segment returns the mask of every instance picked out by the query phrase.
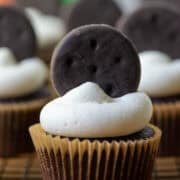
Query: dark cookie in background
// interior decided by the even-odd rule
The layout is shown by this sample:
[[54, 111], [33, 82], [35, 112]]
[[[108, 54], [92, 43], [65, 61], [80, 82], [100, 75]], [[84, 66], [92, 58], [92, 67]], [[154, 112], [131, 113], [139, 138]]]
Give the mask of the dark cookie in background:
[[70, 30], [74, 28], [78, 27], [82, 25], [93, 24], [102, 24], [115, 25], [115, 23], [122, 13], [120, 9], [117, 5], [113, 0], [79, 0], [73, 8], [67, 24], [68, 24], [68, 29]]
[[174, 59], [180, 57], [180, 53], [179, 49], [180, 45], [180, 12], [178, 8], [169, 4], [155, 3], [147, 4], [137, 10], [126, 18], [120, 20], [120, 23], [116, 27], [121, 31], [134, 43], [137, 48], [138, 52], [141, 52], [145, 50], [158, 50], [164, 52], [170, 56]]
[[35, 34], [31, 25], [28, 19], [25, 14], [21, 11], [15, 8], [11, 7], [2, 7], [1, 5], [0, 10], [0, 47], [7, 47], [11, 49], [15, 55], [18, 61], [23, 59], [26, 58], [34, 56], [36, 53], [36, 39]]
[[64, 94], [68, 91], [79, 85], [88, 81], [94, 82], [100, 85], [104, 90], [107, 94], [113, 97], [118, 97], [127, 93], [136, 91], [138, 87], [140, 78], [140, 64], [138, 56], [134, 48], [130, 42], [119, 32], [113, 28], [107, 25], [87, 25], [76, 29], [72, 31], [64, 38], [56, 49], [52, 58], [51, 71], [53, 83], [55, 88], [60, 95]]

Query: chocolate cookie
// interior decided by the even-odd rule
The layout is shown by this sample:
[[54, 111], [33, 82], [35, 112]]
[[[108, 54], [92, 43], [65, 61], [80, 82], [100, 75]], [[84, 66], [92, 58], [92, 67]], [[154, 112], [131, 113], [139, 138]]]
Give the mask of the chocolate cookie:
[[179, 49], [180, 45], [180, 14], [179, 10], [172, 6], [166, 4], [158, 3], [154, 3], [156, 4], [151, 4], [145, 5], [132, 14], [124, 20], [120, 21], [120, 26], [119, 24], [118, 28], [127, 35], [129, 39], [133, 41], [137, 48], [139, 52], [146, 50], [158, 50], [163, 52], [167, 54], [173, 58], [178, 58], [180, 57], [180, 53]]
[[68, 29], [70, 30], [74, 28], [78, 27], [82, 25], [93, 24], [105, 24], [114, 25], [117, 20], [121, 15], [121, 10], [113, 0], [79, 0], [77, 4], [74, 7], [71, 13], [70, 17], [68, 21]]
[[17, 9], [10, 7], [2, 7], [1, 5], [0, 10], [0, 47], [7, 47], [11, 49], [15, 55], [18, 61], [25, 58], [34, 56], [36, 52], [36, 41], [35, 34], [31, 25], [29, 21], [23, 12], [22, 12]]
[[56, 49], [52, 61], [51, 68], [52, 78], [54, 86], [60, 95], [64, 94], [69, 90], [85, 82], [89, 81], [98, 83], [105, 91], [108, 94], [113, 97], [118, 97], [127, 93], [136, 91], [139, 83], [140, 77], [140, 65], [138, 56], [134, 48], [130, 42], [119, 32], [113, 28], [107, 25], [87, 25], [76, 29], [70, 32], [62, 41]]

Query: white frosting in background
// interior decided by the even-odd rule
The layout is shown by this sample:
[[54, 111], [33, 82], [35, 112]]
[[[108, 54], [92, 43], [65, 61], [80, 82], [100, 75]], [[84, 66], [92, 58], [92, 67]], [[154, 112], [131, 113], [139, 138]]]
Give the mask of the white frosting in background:
[[7, 48], [0, 48], [0, 98], [11, 98], [24, 96], [34, 92], [41, 88], [44, 84], [46, 80], [48, 75], [48, 71], [46, 65], [38, 58], [32, 58], [26, 59], [20, 62], [21, 63], [16, 63], [16, 60], [14, 56], [11, 51]]
[[170, 57], [165, 54], [158, 51], [146, 51], [139, 54], [141, 63], [141, 71], [142, 69], [141, 77], [142, 77], [140, 82], [139, 89], [139, 90], [144, 92], [153, 97], [163, 97], [175, 95], [180, 94], [180, 59], [175, 61], [173, 61]]
[[112, 98], [105, 94], [105, 92], [97, 85], [95, 83], [87, 82], [76, 88], [70, 91], [62, 97], [57, 98], [46, 105], [42, 110], [40, 116], [40, 121], [41, 125], [45, 131], [51, 134], [69, 137], [95, 138], [108, 137], [112, 137], [128, 135], [136, 132], [142, 129], [147, 125], [151, 118], [152, 114], [152, 104], [148, 96], [143, 93], [139, 93], [139, 92], [128, 94], [119, 98]]
[[50, 15], [46, 15], [39, 11], [39, 10], [32, 8], [26, 8], [26, 13], [28, 16], [34, 29], [38, 43], [39, 48], [41, 48], [52, 45], [56, 44], [62, 37], [65, 33], [65, 25], [62, 20], [58, 17]]
[[124, 14], [127, 15], [125, 14], [130, 14], [140, 7], [143, 1], [141, 0], [113, 0]]

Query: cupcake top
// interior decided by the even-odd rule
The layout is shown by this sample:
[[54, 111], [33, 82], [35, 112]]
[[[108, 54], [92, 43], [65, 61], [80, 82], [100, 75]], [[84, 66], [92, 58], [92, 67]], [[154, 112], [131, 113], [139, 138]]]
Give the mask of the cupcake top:
[[13, 52], [17, 60], [19, 61], [23, 59], [35, 56], [37, 48], [36, 43], [36, 37], [33, 29], [29, 20], [22, 10], [12, 7], [8, 7], [0, 6], [0, 47], [6, 47], [10, 48], [12, 52]]
[[143, 93], [136, 92], [137, 90], [140, 78], [140, 66], [139, 59], [135, 50], [131, 43], [119, 32], [107, 25], [87, 25], [74, 30], [65, 37], [56, 49], [53, 57], [51, 71], [54, 85], [59, 93], [64, 95], [47, 104], [42, 110], [40, 116], [41, 125], [45, 131], [51, 134], [69, 137], [92, 138], [114, 137], [130, 135], [143, 129], [147, 125], [151, 118], [152, 114], [152, 103], [148, 96]]
[[48, 72], [46, 65], [40, 59], [35, 57], [31, 58], [27, 58], [23, 60], [18, 63], [13, 53], [10, 49], [3, 47], [5, 48], [0, 48], [0, 70], [1, 74], [0, 79], [0, 99], [5, 99], [16, 98], [26, 96], [35, 92], [42, 88], [46, 80], [47, 80]]
[[142, 76], [139, 87], [139, 90], [145, 92], [152, 97], [165, 97], [179, 94], [180, 92], [180, 59], [172, 60], [169, 56], [164, 53], [157, 51], [145, 51], [139, 54], [141, 63], [142, 71]]
[[121, 97], [117, 98], [112, 98], [105, 93], [96, 83], [88, 82], [75, 88], [67, 93], [62, 97], [56, 99], [45, 106], [41, 112], [40, 119], [41, 125], [47, 132], [51, 134], [65, 136], [67, 137], [94, 138], [113, 137], [130, 135], [143, 129], [149, 122], [151, 118], [152, 114], [152, 104], [149, 98], [143, 93], [136, 92], [134, 93], [129, 93]]
[[149, 50], [161, 51], [169, 55], [171, 58], [175, 59], [180, 57], [180, 52], [178, 47], [180, 46], [180, 36], [179, 32], [180, 26], [180, 14], [179, 9], [174, 6], [170, 4], [164, 3], [151, 3], [145, 4], [132, 13], [125, 17], [120, 21], [118, 28], [120, 30], [134, 43], [137, 48], [138, 52]]
[[32, 25], [36, 35], [38, 47], [41, 48], [42, 48], [54, 45], [60, 40], [65, 33], [66, 30], [64, 22], [58, 17], [51, 15], [47, 15], [42, 13], [41, 11], [34, 8], [26, 8], [26, 10], [25, 11]]
[[1, 74], [0, 81], [0, 99], [4, 102], [5, 100], [14, 99], [21, 97], [24, 97], [30, 95], [35, 92], [42, 88], [47, 78], [48, 74], [47, 68], [43, 62], [38, 58], [35, 57], [36, 51], [36, 37], [30, 22], [26, 15], [20, 10], [13, 7], [5, 7], [1, 6], [0, 9], [0, 70]]
[[145, 92], [153, 98], [163, 98], [172, 97], [180, 94], [180, 56], [180, 52], [178, 47], [180, 46], [180, 37], [179, 33], [180, 25], [180, 14], [178, 9], [170, 4], [164, 4], [160, 3], [153, 3], [147, 4], [143, 6], [128, 16], [124, 18], [122, 22], [120, 21], [119, 27], [135, 44], [139, 52], [141, 63], [142, 75], [139, 90]]

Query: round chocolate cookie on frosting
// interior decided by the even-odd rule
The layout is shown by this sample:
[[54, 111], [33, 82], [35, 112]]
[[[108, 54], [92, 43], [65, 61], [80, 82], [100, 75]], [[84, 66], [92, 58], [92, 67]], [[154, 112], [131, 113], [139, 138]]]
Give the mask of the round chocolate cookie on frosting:
[[28, 19], [25, 14], [21, 11], [15, 8], [9, 7], [0, 7], [0, 47], [7, 47], [11, 49], [18, 60], [20, 60], [25, 59], [25, 58], [34, 56], [36, 52], [36, 41], [35, 34], [31, 25]]
[[79, 0], [72, 10], [71, 14], [68, 21], [68, 29], [72, 29], [78, 27], [82, 25], [93, 24], [105, 24], [114, 25], [117, 20], [121, 15], [121, 11], [117, 4], [112, 0]]
[[113, 28], [107, 25], [87, 25], [76, 29], [72, 31], [64, 38], [56, 49], [53, 56], [51, 70], [53, 82], [55, 87], [59, 94], [63, 95], [64, 94], [71, 89], [85, 82], [89, 81], [98, 83], [104, 90], [107, 94], [113, 97], [118, 97], [127, 93], [136, 91], [139, 83], [140, 77], [140, 66], [139, 59], [135, 50], [131, 43], [119, 32]]
[[127, 36], [136, 46], [138, 51], [140, 52], [146, 50], [154, 50], [163, 52], [167, 54], [173, 58], [178, 58], [180, 57], [180, 53], [179, 49], [180, 45], [180, 33], [179, 35], [180, 27], [180, 14], [179, 10], [175, 7], [170, 5], [159, 3], [154, 3], [146, 5], [145, 5], [137, 10], [133, 13], [127, 17], [123, 19], [124, 20], [119, 22], [118, 29], [120, 30], [127, 35]]

